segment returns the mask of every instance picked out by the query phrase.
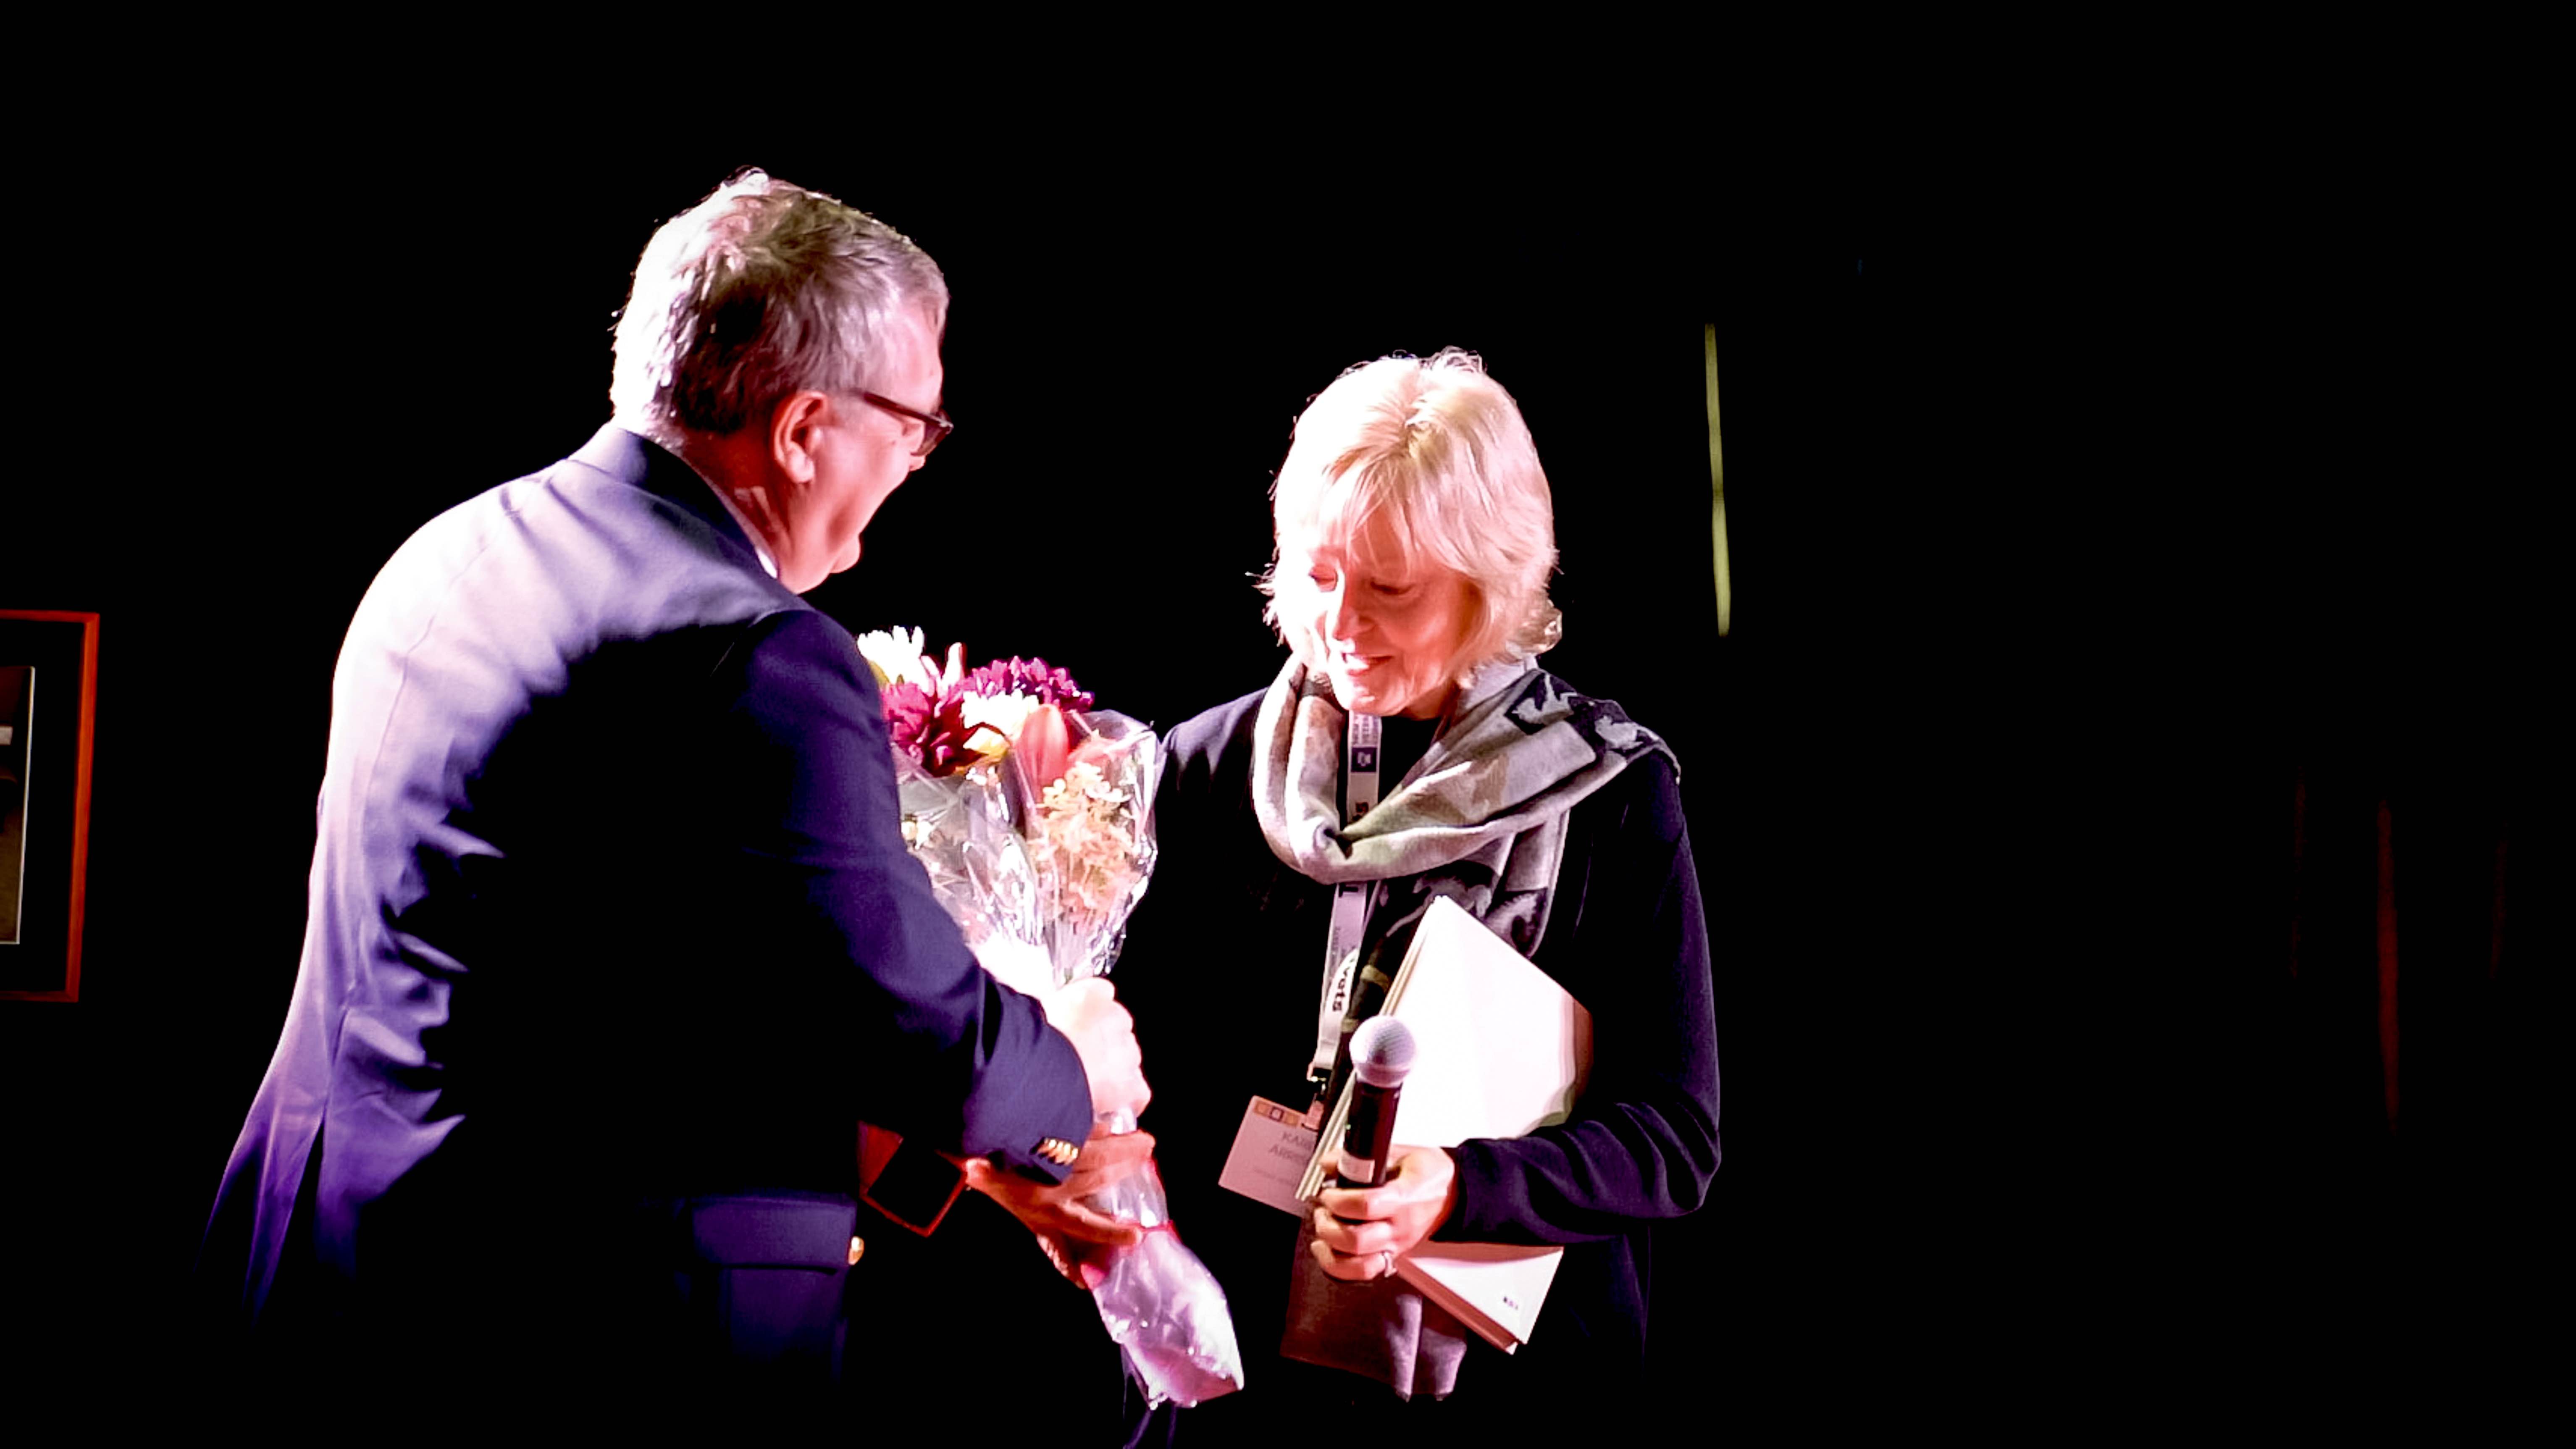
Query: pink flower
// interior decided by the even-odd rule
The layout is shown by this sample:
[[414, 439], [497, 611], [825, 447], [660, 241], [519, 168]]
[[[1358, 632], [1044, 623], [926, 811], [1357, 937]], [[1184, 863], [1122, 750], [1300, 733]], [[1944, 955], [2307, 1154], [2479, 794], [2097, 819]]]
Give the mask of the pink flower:
[[952, 685], [936, 700], [908, 680], [889, 683], [880, 694], [892, 745], [899, 752], [916, 759], [934, 776], [951, 775], [998, 755], [1004, 743], [992, 726], [973, 723], [964, 718], [967, 695], [963, 689]]
[[967, 687], [973, 692], [990, 695], [1017, 693], [1034, 696], [1039, 703], [1081, 710], [1093, 708], [1094, 696], [1080, 687], [1064, 669], [1048, 666], [1042, 658], [1021, 659], [1015, 656], [1006, 661], [993, 661], [967, 674]]

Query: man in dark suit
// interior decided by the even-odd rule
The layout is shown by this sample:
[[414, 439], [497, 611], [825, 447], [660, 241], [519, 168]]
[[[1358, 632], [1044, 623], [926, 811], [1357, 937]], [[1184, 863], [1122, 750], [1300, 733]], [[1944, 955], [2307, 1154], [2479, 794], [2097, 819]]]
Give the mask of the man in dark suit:
[[354, 617], [337, 671], [302, 965], [284, 1034], [224, 1177], [199, 1274], [259, 1355], [322, 1355], [346, 1384], [435, 1366], [446, 1384], [673, 1388], [752, 1373], [772, 1382], [828, 1381], [844, 1354], [843, 1291], [866, 1292], [853, 1198], [858, 1118], [1043, 1181], [1064, 1179], [1098, 1110], [1141, 1104], [1145, 1091], [1128, 1017], [1098, 982], [1037, 1002], [981, 972], [904, 847], [877, 690], [848, 633], [797, 596], [859, 558], [861, 529], [950, 429], [940, 410], [945, 281], [909, 240], [831, 199], [749, 172], [662, 229], [648, 246], [617, 334], [613, 421], [568, 460], [464, 503], [423, 527], [385, 566]]

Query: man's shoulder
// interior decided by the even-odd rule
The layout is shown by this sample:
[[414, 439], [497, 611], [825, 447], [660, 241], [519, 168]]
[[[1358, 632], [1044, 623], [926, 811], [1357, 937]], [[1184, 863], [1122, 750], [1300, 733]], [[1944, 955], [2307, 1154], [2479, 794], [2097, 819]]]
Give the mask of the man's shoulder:
[[670, 551], [742, 572], [761, 573], [737, 526], [725, 520], [711, 490], [681, 463], [641, 440], [621, 433], [615, 443], [599, 438], [567, 457], [486, 491], [453, 510], [469, 519], [509, 519], [514, 526], [544, 533], [560, 529], [620, 550]]
[[620, 476], [577, 453], [460, 499], [423, 523], [394, 554], [397, 561], [489, 548], [515, 534], [522, 542], [535, 542], [561, 532], [607, 531], [627, 541], [680, 532], [674, 510], [639, 486], [639, 480]]
[[720, 508], [710, 493], [700, 508], [666, 478], [646, 478], [641, 467], [619, 467], [594, 444], [550, 465], [465, 499], [429, 520], [400, 547], [381, 571], [362, 614], [390, 607], [404, 613], [433, 601], [520, 627], [548, 631], [599, 629], [603, 640], [687, 624], [746, 624], [811, 607], [759, 569], [755, 556], [712, 515]]

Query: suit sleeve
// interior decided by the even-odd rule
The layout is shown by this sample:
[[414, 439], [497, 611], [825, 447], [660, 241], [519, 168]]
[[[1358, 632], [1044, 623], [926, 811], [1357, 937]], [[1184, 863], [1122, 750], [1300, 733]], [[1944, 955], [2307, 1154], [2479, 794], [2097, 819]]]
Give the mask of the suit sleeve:
[[859, 1113], [911, 1136], [1052, 1181], [1067, 1171], [1033, 1152], [1045, 1137], [1082, 1142], [1091, 1118], [1087, 1080], [1072, 1045], [1046, 1023], [1040, 1002], [1002, 986], [980, 968], [904, 845], [889, 745], [873, 680], [844, 630], [819, 612], [789, 609], [755, 622], [717, 666], [716, 720], [708, 751], [727, 835], [742, 842], [726, 861], [736, 895], [752, 914], [743, 931], [820, 973], [785, 977], [817, 986], [809, 1000], [783, 1003], [790, 1010], [844, 1010]]
[[1583, 1096], [1568, 1122], [1511, 1140], [1477, 1139], [1456, 1147], [1458, 1206], [1435, 1236], [1448, 1241], [1571, 1243], [1621, 1236], [1641, 1221], [1682, 1216], [1703, 1202], [1720, 1159], [1716, 1041], [1707, 929], [1674, 774], [1668, 759], [1656, 754], [1639, 762], [1595, 799], [1577, 807], [1579, 831], [1560, 874], [1555, 920], [1579, 907], [1571, 936], [1543, 944], [1539, 960], [1594, 1014], [1594, 1065]]

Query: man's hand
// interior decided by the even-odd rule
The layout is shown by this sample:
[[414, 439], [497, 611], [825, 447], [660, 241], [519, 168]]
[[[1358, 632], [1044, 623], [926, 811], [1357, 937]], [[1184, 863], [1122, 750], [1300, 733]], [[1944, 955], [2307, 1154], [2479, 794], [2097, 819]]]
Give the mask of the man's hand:
[[1393, 1272], [1393, 1259], [1425, 1240], [1454, 1209], [1457, 1191], [1454, 1162], [1444, 1149], [1396, 1148], [1389, 1179], [1380, 1187], [1364, 1189], [1329, 1187], [1319, 1194], [1314, 1212], [1315, 1238], [1311, 1250], [1330, 1277], [1364, 1282]]
[[962, 1164], [968, 1186], [1000, 1203], [1032, 1231], [1051, 1262], [1065, 1279], [1087, 1290], [1096, 1285], [1101, 1271], [1093, 1265], [1105, 1251], [1136, 1245], [1144, 1235], [1136, 1224], [1112, 1218], [1084, 1206], [1081, 1201], [1149, 1163], [1155, 1139], [1144, 1131], [1112, 1135], [1096, 1127], [1084, 1145], [1074, 1172], [1061, 1184], [1049, 1186], [992, 1167], [986, 1158], [966, 1159]]
[[1116, 1002], [1110, 982], [1098, 977], [1075, 981], [1041, 998], [1051, 1025], [1068, 1038], [1075, 1048], [1088, 1077], [1095, 1116], [1121, 1110], [1133, 1116], [1142, 1113], [1151, 1096], [1141, 1072], [1141, 1055], [1128, 1011]]

